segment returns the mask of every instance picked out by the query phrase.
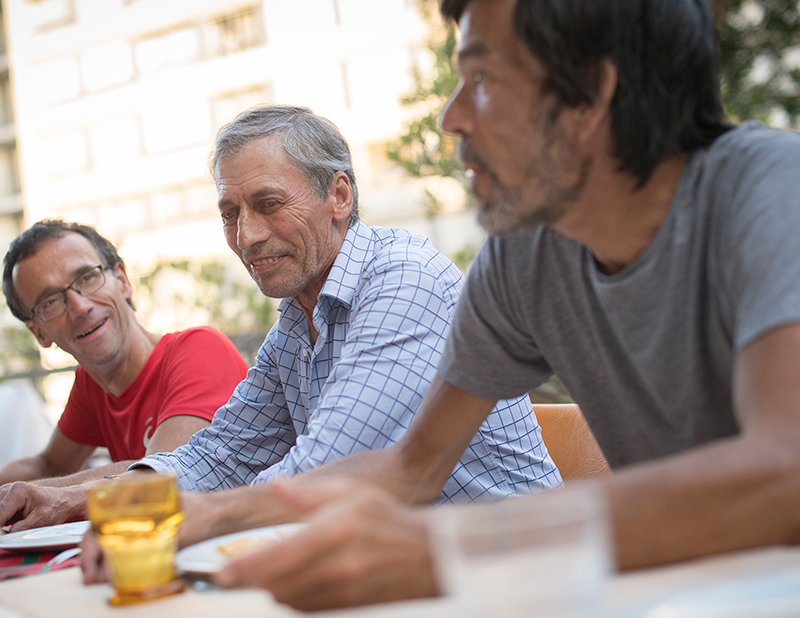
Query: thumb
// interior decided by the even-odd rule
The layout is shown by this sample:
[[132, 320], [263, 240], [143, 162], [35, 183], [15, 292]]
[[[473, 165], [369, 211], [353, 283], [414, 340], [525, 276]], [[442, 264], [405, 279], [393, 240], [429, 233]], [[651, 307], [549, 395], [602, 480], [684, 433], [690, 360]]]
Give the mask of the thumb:
[[352, 480], [339, 478], [313, 479], [305, 478], [301, 475], [292, 479], [275, 481], [271, 484], [275, 497], [300, 515], [310, 514], [323, 506], [353, 493], [359, 485]]

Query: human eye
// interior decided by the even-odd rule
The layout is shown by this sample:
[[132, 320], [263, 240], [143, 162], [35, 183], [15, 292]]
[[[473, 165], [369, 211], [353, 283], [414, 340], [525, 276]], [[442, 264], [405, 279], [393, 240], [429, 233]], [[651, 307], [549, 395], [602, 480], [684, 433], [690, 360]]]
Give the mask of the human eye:
[[460, 70], [462, 81], [465, 87], [471, 90], [481, 90], [486, 86], [487, 74], [476, 60], [472, 58], [462, 63]]
[[95, 268], [86, 272], [75, 280], [72, 287], [80, 291], [88, 290], [97, 284], [100, 277], [100, 270]]
[[58, 293], [45, 298], [37, 304], [36, 308], [38, 313], [45, 316], [54, 310], [60, 305], [61, 301], [61, 297]]
[[275, 210], [282, 204], [278, 198], [270, 197], [259, 200], [257, 207], [262, 212]]
[[46, 309], [55, 305], [58, 304], [58, 297], [55, 295], [48, 297], [41, 301], [39, 305], [42, 309]]
[[220, 215], [224, 226], [229, 226], [235, 224], [238, 217], [238, 209], [232, 208], [224, 208], [220, 210]]
[[90, 284], [96, 281], [100, 276], [100, 270], [96, 268], [89, 271], [82, 276], [79, 280], [82, 284]]

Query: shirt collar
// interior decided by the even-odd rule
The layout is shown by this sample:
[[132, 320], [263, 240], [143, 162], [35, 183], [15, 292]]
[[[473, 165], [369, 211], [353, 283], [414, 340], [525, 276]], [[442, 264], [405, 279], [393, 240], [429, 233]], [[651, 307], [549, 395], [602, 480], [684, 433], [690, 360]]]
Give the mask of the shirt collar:
[[[372, 229], [357, 220], [348, 229], [342, 245], [328, 276], [319, 294], [316, 312], [325, 298], [342, 303], [350, 307], [353, 301], [363, 269], [373, 252], [374, 240]], [[304, 315], [297, 303], [291, 298], [283, 298], [279, 303], [278, 310], [281, 314], [281, 319], [288, 318], [295, 322], [297, 318]]]

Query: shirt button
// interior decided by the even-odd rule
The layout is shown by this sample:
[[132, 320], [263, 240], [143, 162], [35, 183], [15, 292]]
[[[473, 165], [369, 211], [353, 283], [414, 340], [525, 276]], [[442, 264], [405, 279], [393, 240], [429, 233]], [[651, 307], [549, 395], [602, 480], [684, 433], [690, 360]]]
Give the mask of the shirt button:
[[308, 353], [309, 355], [308, 349], [304, 348], [303, 351], [303, 355], [304, 357], [308, 357]]

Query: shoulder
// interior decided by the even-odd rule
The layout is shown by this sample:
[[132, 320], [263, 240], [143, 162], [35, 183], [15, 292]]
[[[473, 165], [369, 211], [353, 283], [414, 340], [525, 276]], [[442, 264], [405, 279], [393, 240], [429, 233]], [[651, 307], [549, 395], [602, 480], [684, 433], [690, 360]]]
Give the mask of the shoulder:
[[749, 225], [769, 212], [769, 218], [761, 222], [770, 223], [774, 217], [788, 217], [792, 221], [796, 220], [800, 211], [797, 207], [800, 194], [800, 175], [797, 171], [800, 154], [800, 135], [791, 131], [772, 129], [756, 123], [749, 122], [728, 132], [719, 138], [706, 150], [693, 154], [687, 164], [686, 178], [682, 179], [686, 194], [699, 212], [709, 209], [714, 222], [713, 226], [736, 242]]
[[798, 182], [797, 161], [800, 156], [800, 134], [792, 131], [769, 128], [754, 122], [748, 122], [729, 131], [721, 136], [705, 151], [701, 155], [703, 167], [712, 172], [711, 179], [722, 178], [732, 185], [737, 185], [767, 176], [775, 177], [779, 175], [792, 182]]
[[372, 253], [364, 263], [354, 299], [355, 306], [370, 298], [389, 297], [406, 298], [424, 304], [434, 297], [450, 306], [455, 305], [463, 284], [463, 275], [455, 264], [435, 248], [428, 238], [397, 228], [377, 228], [371, 228], [373, 234]]
[[183, 357], [197, 357], [201, 360], [207, 357], [229, 356], [246, 368], [247, 366], [237, 349], [225, 335], [212, 327], [206, 326], [201, 326], [163, 335], [158, 345], [163, 345], [166, 354]]
[[190, 343], [198, 343], [203, 342], [214, 343], [231, 344], [230, 340], [223, 334], [214, 328], [209, 326], [200, 326], [186, 329], [186, 330], [165, 334], [162, 338], [172, 345], [182, 345]]
[[377, 273], [390, 269], [407, 269], [411, 271], [424, 271], [446, 286], [460, 283], [463, 277], [461, 273], [452, 261], [436, 249], [428, 238], [399, 228], [383, 228], [377, 227], [372, 229], [375, 236], [374, 252], [372, 258], [365, 266], [366, 272]]
[[580, 255], [580, 244], [563, 236], [548, 226], [541, 225], [535, 227], [503, 235], [489, 236], [481, 247], [470, 269], [470, 278], [486, 277], [516, 280], [521, 270], [527, 273], [537, 264], [550, 260], [554, 255], [558, 263]]

